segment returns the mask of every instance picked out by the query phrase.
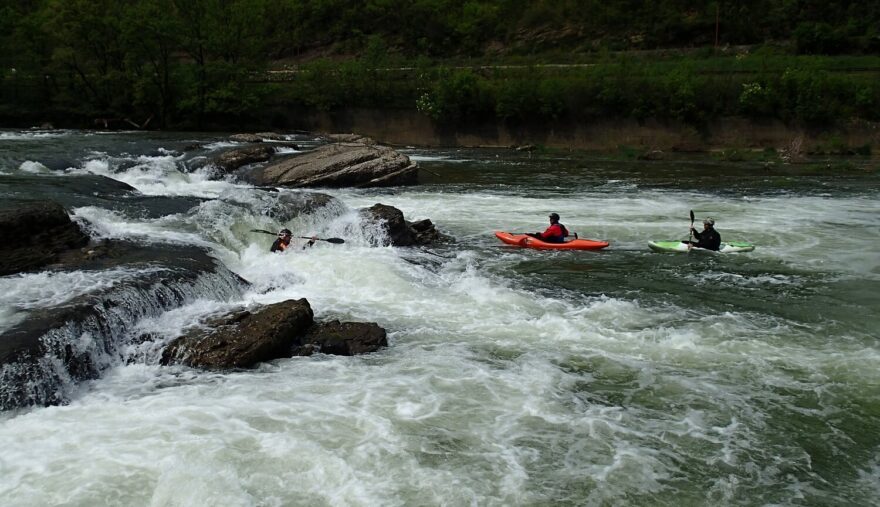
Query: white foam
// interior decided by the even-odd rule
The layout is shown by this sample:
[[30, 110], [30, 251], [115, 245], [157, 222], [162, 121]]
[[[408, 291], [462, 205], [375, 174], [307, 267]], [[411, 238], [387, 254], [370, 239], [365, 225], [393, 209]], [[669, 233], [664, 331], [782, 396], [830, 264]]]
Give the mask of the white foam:
[[44, 174], [50, 172], [48, 168], [42, 164], [38, 162], [30, 161], [26, 161], [21, 163], [18, 169], [20, 172], [34, 174]]
[[101, 271], [42, 272], [0, 277], [0, 329], [0, 333], [18, 322], [30, 311], [34, 309], [54, 307], [63, 304], [80, 295], [109, 288], [122, 281], [138, 276], [151, 269], [137, 270], [120, 268]]
[[54, 138], [68, 137], [71, 134], [67, 131], [22, 131], [18, 132], [0, 131], [0, 141], [37, 141]]
[[206, 167], [190, 173], [181, 172], [178, 167], [183, 156], [177, 157], [170, 155], [153, 157], [141, 156], [135, 159], [136, 164], [121, 171], [112, 170], [110, 162], [105, 154], [87, 161], [81, 169], [73, 169], [73, 174], [82, 172], [105, 176], [127, 183], [145, 195], [190, 196], [209, 198], [214, 198], [233, 188], [248, 186], [235, 183], [231, 180], [231, 176], [225, 179], [217, 179], [213, 169]]

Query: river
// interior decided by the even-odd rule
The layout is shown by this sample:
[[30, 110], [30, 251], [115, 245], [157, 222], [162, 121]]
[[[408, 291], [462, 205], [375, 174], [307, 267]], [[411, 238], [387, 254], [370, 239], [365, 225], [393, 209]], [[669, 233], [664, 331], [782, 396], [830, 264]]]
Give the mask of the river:
[[[130, 323], [123, 333], [173, 338], [196, 321], [241, 305], [308, 297], [318, 319], [375, 321], [389, 331], [389, 348], [359, 357], [313, 356], [273, 361], [253, 370], [222, 373], [160, 365], [156, 353], [136, 344], [124, 347], [99, 378], [72, 387], [69, 404], [0, 412], [0, 503], [11, 506], [176, 505], [269, 506], [304, 505], [872, 505], [880, 502], [880, 174], [857, 169], [836, 172], [689, 157], [676, 161], [634, 161], [575, 154], [520, 153], [509, 150], [402, 149], [423, 167], [420, 186], [379, 189], [321, 189], [345, 204], [341, 211], [283, 224], [265, 216], [251, 186], [190, 168], [194, 159], [235, 145], [213, 134], [56, 131], [36, 132], [0, 131], [0, 197], [59, 200], [93, 237], [203, 246], [252, 286], [241, 293], [204, 291], [182, 306]], [[40, 309], [132, 275], [122, 268], [105, 272], [35, 273], [0, 277], [0, 334]], [[370, 247], [369, 235], [358, 227], [357, 210], [379, 202], [398, 207], [409, 220], [428, 218], [457, 242], [424, 249]], [[492, 230], [535, 231], [545, 229], [550, 211], [579, 236], [609, 240], [612, 246], [600, 252], [543, 252], [502, 246]], [[656, 254], [647, 249], [647, 240], [687, 238], [690, 212], [714, 218], [722, 239], [753, 241], [756, 251], [737, 254]], [[283, 225], [304, 233], [346, 238], [344, 246], [325, 243], [283, 255], [268, 253], [272, 237], [250, 232], [252, 228], [276, 229]], [[108, 176], [137, 188], [138, 196], [121, 199], [70, 191], [87, 174]], [[320, 141], [300, 134], [290, 137], [306, 150]]]

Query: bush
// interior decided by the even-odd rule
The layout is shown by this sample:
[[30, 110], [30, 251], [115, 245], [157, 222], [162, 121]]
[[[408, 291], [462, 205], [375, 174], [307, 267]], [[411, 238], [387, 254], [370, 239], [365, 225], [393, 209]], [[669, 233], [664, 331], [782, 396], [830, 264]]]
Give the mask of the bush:
[[473, 119], [483, 117], [492, 112], [494, 108], [492, 104], [484, 82], [471, 71], [467, 70], [461, 70], [449, 71], [443, 70], [440, 77], [434, 84], [431, 90], [422, 94], [416, 102], [417, 109], [434, 119], [443, 122], [453, 122], [465, 119]]
[[772, 90], [769, 87], [757, 82], [751, 82], [742, 84], [742, 91], [738, 99], [739, 111], [746, 116], [755, 118], [772, 117], [775, 111], [775, 107]]
[[829, 55], [842, 53], [846, 49], [847, 43], [845, 36], [830, 25], [824, 22], [810, 23], [805, 22], [798, 25], [793, 33], [795, 41], [796, 51], [800, 54], [820, 54]]

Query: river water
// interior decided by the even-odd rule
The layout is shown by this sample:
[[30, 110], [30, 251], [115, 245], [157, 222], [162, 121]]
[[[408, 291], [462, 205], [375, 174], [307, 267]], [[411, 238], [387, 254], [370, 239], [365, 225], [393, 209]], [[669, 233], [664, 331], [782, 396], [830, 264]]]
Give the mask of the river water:
[[[221, 373], [158, 365], [158, 354], [126, 347], [99, 379], [76, 385], [67, 405], [0, 412], [0, 504], [17, 506], [170, 505], [274, 506], [293, 505], [868, 505], [880, 503], [880, 176], [860, 169], [837, 172], [701, 160], [666, 162], [621, 161], [571, 154], [531, 154], [499, 150], [403, 149], [424, 168], [420, 187], [323, 190], [343, 203], [342, 209], [284, 224], [272, 220], [250, 186], [188, 168], [196, 158], [233, 146], [218, 135], [0, 131], [0, 191], [4, 198], [57, 199], [95, 238], [200, 245], [253, 285], [241, 294], [197, 297], [178, 308], [131, 323], [127, 333], [172, 338], [197, 321], [240, 305], [307, 297], [319, 319], [375, 321], [389, 331], [389, 348], [361, 357], [320, 356], [279, 360], [248, 371]], [[28, 313], [134, 275], [121, 268], [103, 272], [34, 273], [0, 278], [0, 333], [26, 318]], [[456, 243], [427, 249], [371, 248], [355, 212], [378, 202], [395, 206], [410, 220], [429, 218]], [[541, 231], [554, 211], [572, 232], [613, 243], [602, 252], [541, 252], [502, 246], [492, 230]], [[746, 254], [654, 254], [647, 240], [687, 238], [689, 211], [714, 217], [723, 239], [752, 241], [758, 249]], [[344, 237], [346, 242], [276, 255], [267, 252], [272, 238], [248, 230], [284, 226], [306, 234]], [[130, 184], [140, 192], [123, 200], [71, 189], [88, 174], [104, 175]], [[309, 136], [290, 136], [305, 150], [317, 142]], [[182, 147], [197, 141], [202, 149], [184, 153]]]

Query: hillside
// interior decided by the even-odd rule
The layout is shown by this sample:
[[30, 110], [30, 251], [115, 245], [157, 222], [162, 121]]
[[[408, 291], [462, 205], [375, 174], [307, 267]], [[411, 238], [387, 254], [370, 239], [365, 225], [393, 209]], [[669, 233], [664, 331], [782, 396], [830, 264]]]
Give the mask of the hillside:
[[438, 123], [453, 125], [478, 119], [511, 122], [582, 121], [593, 117], [660, 118], [699, 124], [721, 114], [818, 124], [856, 117], [875, 121], [880, 115], [880, 89], [876, 83], [880, 60], [880, 3], [761, 0], [738, 2], [666, 0], [648, 3], [632, 1], [418, 0], [313, 0], [139, 0], [34, 0], [27, 2], [6, 2], [0, 9], [0, 69], [0, 122], [11, 124], [47, 120], [80, 125], [97, 119], [153, 127], [198, 128], [241, 124], [269, 108], [295, 108], [325, 111], [357, 107], [419, 110]]

